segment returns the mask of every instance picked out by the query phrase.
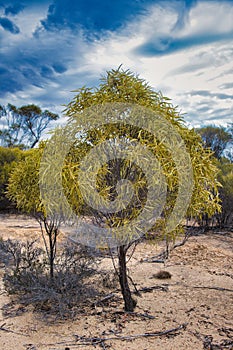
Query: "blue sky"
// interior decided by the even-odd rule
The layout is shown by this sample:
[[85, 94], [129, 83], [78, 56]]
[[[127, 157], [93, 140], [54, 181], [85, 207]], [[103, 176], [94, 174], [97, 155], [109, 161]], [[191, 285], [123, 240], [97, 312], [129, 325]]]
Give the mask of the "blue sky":
[[132, 70], [150, 83], [153, 87], [172, 99], [173, 104], [178, 106], [188, 124], [194, 126], [211, 124], [224, 125], [233, 121], [233, 1], [190, 1], [120, 0], [116, 1], [78, 0], [21, 0], [17, 1], [3, 0], [0, 3], [0, 104], [12, 103], [18, 106], [25, 104], [34, 103], [43, 108], [47, 108], [54, 112], [61, 112], [64, 104], [68, 103], [74, 95], [72, 91], [84, 85], [92, 87], [98, 85], [100, 76], [108, 70], [123, 64], [123, 68]]

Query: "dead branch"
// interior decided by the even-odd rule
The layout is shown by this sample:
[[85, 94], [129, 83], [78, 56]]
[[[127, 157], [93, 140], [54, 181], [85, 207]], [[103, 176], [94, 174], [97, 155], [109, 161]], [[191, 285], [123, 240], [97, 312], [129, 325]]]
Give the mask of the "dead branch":
[[45, 344], [48, 346], [52, 346], [64, 344], [68, 347], [69, 346], [75, 347], [92, 345], [95, 347], [96, 345], [100, 345], [103, 349], [106, 349], [105, 344], [106, 341], [117, 340], [125, 341], [130, 340], [134, 340], [140, 338], [155, 337], [171, 335], [177, 335], [177, 331], [178, 332], [182, 330], [185, 330], [187, 326], [187, 322], [174, 328], [162, 331], [143, 333], [144, 334], [139, 334], [124, 336], [118, 336], [118, 335], [110, 337], [88, 337], [76, 335], [74, 335], [76, 342], [64, 342], [66, 341], [55, 343], [49, 344]]
[[[167, 292], [168, 291], [168, 287], [166, 286], [161, 286], [158, 285], [150, 287], [145, 287], [138, 290], [138, 292], [142, 292], [147, 293], [145, 292], [150, 292], [157, 289], [160, 290]], [[134, 293], [136, 292], [131, 292]]]
[[0, 331], [4, 331], [6, 332], [15, 334], [23, 336], [28, 336], [30, 335], [26, 334], [12, 330], [4, 327], [6, 324], [7, 323], [3, 323], [0, 327]]
[[81, 341], [83, 344], [88, 345], [94, 345], [102, 343], [106, 341], [113, 340], [133, 340], [139, 338], [145, 337], [149, 337], [164, 336], [170, 334], [174, 334], [183, 329], [186, 329], [187, 323], [186, 323], [174, 328], [163, 331], [151, 332], [126, 336], [115, 336], [106, 338], [102, 338], [96, 337], [90, 338], [81, 336], [81, 337], [77, 335], [76, 337], [77, 341]]
[[[211, 287], [212, 286], [208, 287], [210, 286], [193, 286], [190, 288], [201, 289], [215, 290], [222, 291], [233, 292], [233, 290], [231, 289], [220, 287], [213, 287], [215, 286]], [[186, 286], [189, 287], [191, 286]]]
[[138, 317], [146, 318], [151, 319], [155, 319], [155, 317], [146, 313], [141, 313], [126, 311], [117, 311], [113, 313], [116, 314], [125, 314], [134, 315]]
[[144, 318], [153, 319], [155, 319], [155, 316], [150, 315], [146, 313], [142, 313], [132, 312], [127, 312], [128, 314], [133, 315]]

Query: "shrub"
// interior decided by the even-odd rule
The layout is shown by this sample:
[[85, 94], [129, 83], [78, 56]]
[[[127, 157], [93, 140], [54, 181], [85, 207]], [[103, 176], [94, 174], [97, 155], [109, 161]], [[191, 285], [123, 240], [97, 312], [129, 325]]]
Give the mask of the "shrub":
[[88, 284], [88, 278], [96, 274], [96, 261], [98, 261], [91, 250], [85, 247], [68, 243], [64, 244], [61, 248], [56, 259], [55, 272], [53, 280], [49, 279], [49, 267], [47, 263], [45, 251], [38, 247], [37, 240], [24, 242], [14, 241], [9, 239], [5, 241], [0, 240], [0, 249], [5, 255], [5, 271], [3, 280], [7, 292], [16, 296], [17, 301], [25, 305], [33, 305], [34, 309], [38, 311], [49, 312], [50, 316], [63, 317], [73, 316], [80, 311], [80, 306], [87, 302], [98, 292]]

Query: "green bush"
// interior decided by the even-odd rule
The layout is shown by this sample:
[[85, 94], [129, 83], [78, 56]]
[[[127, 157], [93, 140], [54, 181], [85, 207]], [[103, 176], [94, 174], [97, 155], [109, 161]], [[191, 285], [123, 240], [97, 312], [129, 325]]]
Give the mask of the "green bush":
[[12, 203], [6, 198], [5, 193], [7, 186], [9, 178], [9, 176], [14, 167], [17, 163], [19, 161], [24, 157], [24, 152], [18, 148], [10, 148], [0, 147], [0, 210], [8, 209], [12, 207]]
[[228, 160], [226, 158], [222, 158], [217, 164], [219, 169], [218, 179], [222, 186], [222, 189], [221, 187], [219, 193], [222, 203], [222, 210], [220, 214], [218, 216], [219, 225], [222, 226], [228, 226], [232, 227], [233, 225], [233, 214], [232, 210], [233, 206], [233, 163], [232, 163]]

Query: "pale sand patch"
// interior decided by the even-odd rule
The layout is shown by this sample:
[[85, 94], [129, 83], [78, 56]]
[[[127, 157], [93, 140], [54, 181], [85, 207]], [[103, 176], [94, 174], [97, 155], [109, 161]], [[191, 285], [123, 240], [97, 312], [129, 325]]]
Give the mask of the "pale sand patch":
[[[78, 336], [95, 337], [111, 337], [118, 332], [119, 336], [138, 334], [149, 332], [162, 331], [187, 323], [186, 329], [182, 329], [175, 335], [147, 338], [140, 338], [130, 341], [113, 340], [105, 342], [106, 349], [125, 350], [196, 350], [203, 349], [204, 339], [208, 344], [208, 338], [214, 344], [233, 342], [233, 234], [215, 234], [211, 232], [200, 236], [191, 237], [185, 245], [173, 251], [166, 265], [155, 263], [141, 262], [142, 258], [149, 258], [158, 254], [160, 247], [149, 244], [140, 244], [129, 264], [131, 275], [139, 288], [154, 286], [167, 286], [169, 291], [157, 290], [142, 294], [141, 298], [137, 296], [138, 304], [135, 311], [142, 314], [147, 313], [156, 317], [151, 319], [133, 315], [126, 315], [121, 313], [123, 306], [122, 301], [113, 300], [108, 304], [93, 309], [87, 310], [74, 321], [57, 322], [56, 324], [47, 324], [40, 319], [31, 311], [21, 312], [17, 305], [19, 315], [7, 318], [0, 314], [0, 326], [4, 324], [3, 329], [13, 330], [14, 334], [0, 329], [0, 349], [13, 350], [62, 350], [69, 346], [71, 350], [76, 349], [94, 349], [93, 345], [83, 346], [78, 346]], [[23, 240], [31, 238], [40, 238], [40, 229], [35, 220], [26, 217], [8, 216], [0, 215], [0, 237]], [[165, 280], [154, 279], [153, 275], [161, 269], [165, 269], [172, 274], [171, 279]], [[10, 301], [1, 283], [0, 308]], [[112, 269], [111, 260], [106, 258], [104, 265]], [[218, 349], [233, 349], [233, 345], [225, 345]], [[112, 291], [106, 289], [106, 295]], [[101, 345], [97, 345], [96, 349], [101, 349]], [[4, 271], [1, 267], [1, 276]]]

